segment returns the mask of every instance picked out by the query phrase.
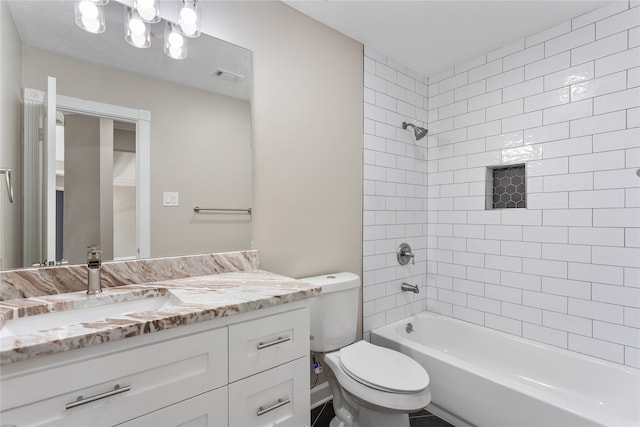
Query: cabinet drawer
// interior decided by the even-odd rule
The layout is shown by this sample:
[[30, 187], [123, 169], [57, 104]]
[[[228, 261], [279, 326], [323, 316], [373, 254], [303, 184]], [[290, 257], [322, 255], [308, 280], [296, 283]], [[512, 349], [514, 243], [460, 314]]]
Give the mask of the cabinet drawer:
[[[74, 361], [71, 353], [69, 362], [51, 367], [33, 368], [28, 371], [2, 378], [1, 386], [2, 423], [10, 424], [82, 426], [93, 425], [112, 425], [169, 405], [227, 384], [227, 327], [161, 341], [120, 352], [106, 354]], [[73, 407], [76, 403], [83, 403]]]
[[222, 388], [196, 396], [191, 398], [118, 425], [118, 427], [154, 427], [158, 426], [169, 427], [178, 426], [201, 427], [226, 427], [228, 424], [228, 391], [226, 386]]
[[309, 390], [308, 358], [304, 357], [294, 361], [236, 382], [229, 385], [229, 399], [230, 403], [229, 416], [229, 427], [260, 427], [265, 426], [294, 427], [309, 426], [309, 406], [310, 395]]
[[309, 316], [308, 307], [247, 322], [229, 326], [229, 381], [232, 382], [306, 355], [309, 351]]

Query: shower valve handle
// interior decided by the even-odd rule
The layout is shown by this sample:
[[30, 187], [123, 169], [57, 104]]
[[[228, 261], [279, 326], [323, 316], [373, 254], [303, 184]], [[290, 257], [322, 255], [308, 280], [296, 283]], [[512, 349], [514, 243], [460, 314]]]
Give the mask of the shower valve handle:
[[397, 253], [397, 258], [400, 265], [406, 265], [411, 261], [415, 265], [415, 256], [412, 251], [410, 246], [406, 243], [402, 243], [398, 248]]

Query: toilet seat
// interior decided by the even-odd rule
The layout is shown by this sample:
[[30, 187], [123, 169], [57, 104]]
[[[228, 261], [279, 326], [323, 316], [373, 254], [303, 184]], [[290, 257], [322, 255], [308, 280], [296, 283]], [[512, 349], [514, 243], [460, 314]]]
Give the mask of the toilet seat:
[[353, 379], [371, 388], [385, 392], [406, 394], [419, 392], [427, 388], [429, 381], [429, 376], [423, 367], [405, 354], [386, 348], [374, 345], [365, 341], [359, 341], [340, 350], [340, 365], [347, 375]]
[[361, 380], [356, 379], [343, 368], [341, 360], [340, 351], [335, 351], [330, 353], [326, 353], [323, 358], [327, 365], [336, 377], [338, 385], [342, 390], [348, 394], [361, 405], [376, 408], [384, 408], [384, 412], [410, 412], [419, 410], [426, 407], [429, 403], [431, 399], [431, 394], [428, 387], [413, 393], [405, 393], [385, 391], [370, 386], [366, 384]]

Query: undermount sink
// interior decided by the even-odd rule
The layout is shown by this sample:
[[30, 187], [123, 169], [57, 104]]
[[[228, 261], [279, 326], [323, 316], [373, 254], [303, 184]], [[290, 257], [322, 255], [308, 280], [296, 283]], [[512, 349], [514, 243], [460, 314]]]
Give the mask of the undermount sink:
[[[120, 317], [135, 313], [156, 310], [166, 310], [179, 306], [182, 302], [168, 292], [158, 295], [133, 295], [125, 301], [119, 301], [112, 298], [102, 298], [87, 302], [94, 304], [89, 307], [72, 308], [21, 317], [7, 320], [0, 330], [0, 337], [4, 338], [14, 336], [34, 333], [55, 328], [86, 323], [98, 322]], [[90, 295], [85, 298], [95, 298]], [[102, 297], [107, 295], [99, 295]]]

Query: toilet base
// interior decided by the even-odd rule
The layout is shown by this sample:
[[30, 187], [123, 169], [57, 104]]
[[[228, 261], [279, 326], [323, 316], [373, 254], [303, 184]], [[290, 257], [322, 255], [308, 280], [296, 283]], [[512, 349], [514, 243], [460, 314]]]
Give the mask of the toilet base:
[[331, 421], [328, 427], [410, 427], [409, 415], [405, 413], [383, 413], [375, 411], [372, 411], [368, 408], [360, 407], [358, 419], [353, 426], [349, 426], [341, 421], [335, 416]]

